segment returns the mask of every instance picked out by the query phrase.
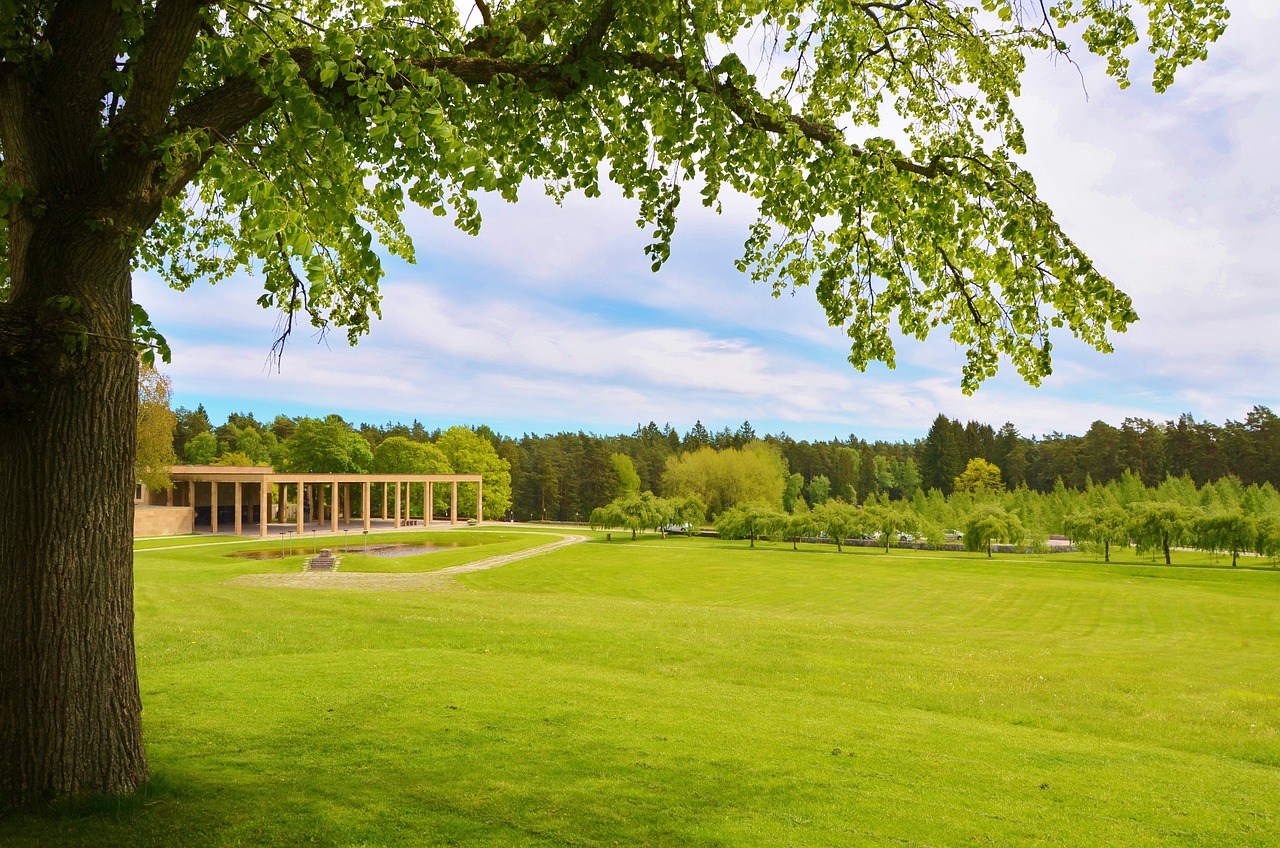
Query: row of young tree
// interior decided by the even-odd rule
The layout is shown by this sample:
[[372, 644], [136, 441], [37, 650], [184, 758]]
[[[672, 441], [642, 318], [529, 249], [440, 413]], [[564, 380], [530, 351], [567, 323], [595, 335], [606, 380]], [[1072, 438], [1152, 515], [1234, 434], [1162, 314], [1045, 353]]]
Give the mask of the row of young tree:
[[[937, 546], [961, 543], [966, 550], [991, 552], [998, 543], [1036, 551], [1049, 550], [1048, 540], [1055, 535], [1110, 561], [1112, 548], [1133, 546], [1172, 565], [1172, 550], [1182, 547], [1230, 555], [1233, 568], [1242, 553], [1280, 559], [1280, 493], [1269, 483], [1244, 485], [1232, 475], [1198, 487], [1189, 475], [1168, 478], [1157, 487], [1147, 487], [1135, 473], [1124, 471], [1119, 480], [1074, 490], [1060, 484], [1046, 494], [1023, 487], [1006, 491], [997, 466], [975, 457], [952, 483], [952, 495], [943, 495], [940, 489], [918, 490], [911, 499], [894, 501], [886, 496], [874, 496], [861, 506], [833, 497], [811, 507], [801, 496], [790, 500], [756, 498], [731, 505], [715, 515], [714, 528], [723, 539], [761, 539], [834, 543], [840, 551], [850, 540], [883, 544], [886, 550], [893, 544]], [[621, 527], [636, 531], [669, 529], [671, 525], [690, 521], [706, 504], [696, 496], [659, 498], [649, 493], [628, 492], [591, 514], [592, 527]], [[688, 488], [682, 480], [668, 488]]]

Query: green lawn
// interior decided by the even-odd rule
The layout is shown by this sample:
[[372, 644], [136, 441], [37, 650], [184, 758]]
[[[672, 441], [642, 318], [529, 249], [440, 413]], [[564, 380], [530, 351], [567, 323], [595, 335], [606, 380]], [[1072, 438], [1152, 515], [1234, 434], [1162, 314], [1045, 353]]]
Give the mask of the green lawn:
[[[143, 798], [0, 822], [3, 846], [459, 846], [1241, 845], [1280, 845], [1280, 573], [1269, 567], [1230, 570], [1201, 555], [1175, 555], [1175, 568], [1152, 567], [1148, 558], [1109, 566], [1084, 556], [996, 557], [809, 548], [682, 538], [619, 540], [595, 541], [456, 579], [464, 591], [316, 591], [227, 584], [237, 574], [300, 570], [302, 559], [247, 561], [226, 554], [258, 543], [140, 552], [137, 558], [138, 645], [149, 752], [157, 780]], [[398, 562], [348, 553], [343, 570], [428, 570], [547, 542], [549, 537], [506, 530], [406, 534], [482, 542]]]

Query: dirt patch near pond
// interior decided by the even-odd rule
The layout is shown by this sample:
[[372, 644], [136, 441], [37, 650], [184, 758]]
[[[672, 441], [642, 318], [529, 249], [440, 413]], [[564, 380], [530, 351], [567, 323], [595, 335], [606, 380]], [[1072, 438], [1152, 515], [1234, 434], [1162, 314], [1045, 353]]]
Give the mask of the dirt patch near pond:
[[374, 591], [444, 591], [464, 588], [452, 576], [497, 567], [528, 558], [545, 554], [562, 547], [587, 541], [589, 537], [573, 534], [556, 534], [557, 541], [508, 554], [498, 555], [462, 565], [422, 573], [318, 572], [305, 571], [282, 574], [243, 575], [227, 581], [233, 585], [312, 589], [340, 589]]

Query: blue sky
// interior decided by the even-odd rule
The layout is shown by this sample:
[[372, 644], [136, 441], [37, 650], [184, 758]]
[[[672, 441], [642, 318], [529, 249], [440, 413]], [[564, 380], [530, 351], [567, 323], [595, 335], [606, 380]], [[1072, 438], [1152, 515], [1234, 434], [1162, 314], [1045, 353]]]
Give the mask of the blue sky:
[[1034, 60], [1020, 102], [1030, 150], [1024, 160], [1066, 230], [1134, 301], [1141, 320], [1104, 356], [1064, 335], [1055, 340], [1055, 372], [1038, 389], [1024, 385], [1010, 369], [967, 398], [959, 390], [963, 354], [944, 336], [899, 345], [897, 370], [874, 364], [864, 374], [848, 365], [846, 339], [827, 321], [808, 290], [777, 299], [732, 268], [752, 216], [740, 203], [717, 216], [692, 203], [683, 208], [670, 262], [656, 275], [649, 270], [632, 203], [612, 193], [592, 201], [572, 196], [559, 208], [531, 185], [518, 205], [487, 203], [482, 235], [472, 239], [418, 209], [408, 218], [419, 256], [417, 265], [388, 261], [382, 318], [354, 349], [337, 333], [323, 341], [298, 332], [278, 372], [266, 365], [278, 316], [255, 305], [259, 281], [245, 277], [176, 294], [146, 274], [135, 278], [135, 293], [173, 347], [174, 406], [204, 404], [217, 423], [231, 411], [296, 415], [340, 414], [354, 422], [421, 421], [429, 427], [485, 423], [508, 435], [562, 431], [627, 432], [651, 420], [685, 431], [698, 419], [713, 430], [750, 420], [758, 432], [786, 432], [796, 438], [919, 439], [938, 413], [1000, 425], [1011, 420], [1023, 434], [1082, 433], [1098, 418], [1118, 426], [1128, 415], [1164, 421], [1185, 412], [1212, 421], [1239, 420], [1257, 403], [1280, 410], [1280, 295], [1276, 289], [1276, 253], [1280, 243], [1280, 1], [1242, 0], [1208, 62], [1185, 72], [1171, 91], [1158, 96], [1140, 82], [1122, 92], [1089, 60], [1080, 69]]

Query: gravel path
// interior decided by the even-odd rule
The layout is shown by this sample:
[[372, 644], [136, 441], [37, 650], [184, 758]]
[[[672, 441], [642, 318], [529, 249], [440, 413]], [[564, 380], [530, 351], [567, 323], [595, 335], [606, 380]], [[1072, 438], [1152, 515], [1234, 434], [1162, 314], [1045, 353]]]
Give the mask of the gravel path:
[[589, 537], [573, 534], [544, 534], [558, 536], [556, 541], [508, 554], [493, 556], [462, 565], [449, 567], [434, 571], [410, 573], [314, 572], [309, 571], [286, 573], [243, 575], [227, 581], [235, 585], [264, 586], [280, 588], [341, 589], [375, 591], [448, 590], [461, 588], [461, 584], [451, 578], [455, 575], [494, 568], [524, 559], [545, 554], [562, 547], [587, 541]]

